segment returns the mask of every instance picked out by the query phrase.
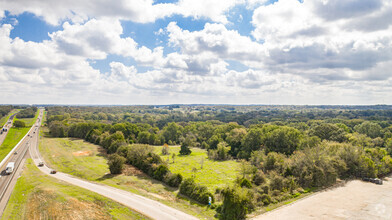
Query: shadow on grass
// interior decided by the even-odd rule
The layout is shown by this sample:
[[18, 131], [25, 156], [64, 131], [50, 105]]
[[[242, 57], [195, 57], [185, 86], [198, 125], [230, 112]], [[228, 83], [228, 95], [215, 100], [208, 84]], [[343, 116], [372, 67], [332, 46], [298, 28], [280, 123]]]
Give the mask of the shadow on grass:
[[108, 179], [112, 179], [112, 178], [117, 176], [121, 174], [106, 174], [101, 177], [96, 179], [96, 181], [103, 181]]

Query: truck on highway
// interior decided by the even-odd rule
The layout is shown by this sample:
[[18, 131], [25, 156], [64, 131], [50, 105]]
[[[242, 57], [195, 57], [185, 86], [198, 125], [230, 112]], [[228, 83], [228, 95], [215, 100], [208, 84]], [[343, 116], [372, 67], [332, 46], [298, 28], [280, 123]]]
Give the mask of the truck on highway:
[[13, 162], [9, 162], [7, 165], [5, 170], [6, 174], [11, 174], [13, 172], [15, 163]]

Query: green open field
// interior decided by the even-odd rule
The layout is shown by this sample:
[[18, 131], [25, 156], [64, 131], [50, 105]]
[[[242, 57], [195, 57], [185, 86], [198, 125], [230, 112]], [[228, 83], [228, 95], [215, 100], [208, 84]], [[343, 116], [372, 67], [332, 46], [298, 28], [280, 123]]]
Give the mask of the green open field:
[[118, 203], [92, 192], [75, 186], [64, 184], [64, 183], [44, 174], [36, 168], [31, 159], [27, 159], [25, 167], [22, 175], [19, 179], [11, 196], [7, 206], [2, 216], [2, 219], [92, 219], [148, 219], [136, 212]]
[[119, 175], [111, 175], [108, 168], [106, 154], [100, 150], [103, 148], [79, 139], [63, 138], [53, 138], [48, 136], [45, 132], [41, 131], [40, 136], [40, 151], [46, 163], [51, 167], [63, 172], [71, 174], [81, 178], [107, 185], [128, 191], [153, 199], [200, 218], [207, 219], [213, 219], [215, 211], [203, 206], [197, 204], [184, 198], [177, 197], [178, 189], [166, 186], [166, 185], [149, 177], [131, 166], [127, 166], [123, 174]]
[[[203, 149], [197, 148], [192, 148], [192, 153], [187, 156], [179, 156], [180, 146], [170, 146], [170, 155], [161, 155], [161, 151], [162, 147], [156, 147], [156, 153], [160, 155], [163, 159], [165, 161], [169, 160], [169, 168], [172, 173], [180, 173], [185, 178], [195, 176], [195, 182], [208, 187], [213, 194], [217, 187], [224, 188], [228, 184], [233, 183], [237, 176], [239, 175], [240, 163], [232, 160], [228, 161], [219, 161], [209, 160], [207, 155], [207, 151]], [[176, 154], [175, 160], [174, 164], [171, 156], [172, 152]], [[203, 163], [203, 167], [201, 167], [201, 163]]]
[[34, 118], [24, 118], [18, 119], [20, 118], [16, 118], [13, 120], [19, 120], [25, 122], [26, 126], [27, 127], [31, 127], [36, 121], [39, 115], [39, 110], [37, 110], [37, 111]]
[[13, 109], [9, 114], [5, 116], [0, 119], [0, 127], [5, 126], [3, 125], [7, 122], [11, 115], [19, 111], [18, 109]]
[[9, 129], [8, 133], [4, 141], [0, 147], [0, 161], [4, 159], [6, 156], [15, 146], [27, 133], [29, 131], [30, 127], [25, 127], [23, 128], [13, 128]]

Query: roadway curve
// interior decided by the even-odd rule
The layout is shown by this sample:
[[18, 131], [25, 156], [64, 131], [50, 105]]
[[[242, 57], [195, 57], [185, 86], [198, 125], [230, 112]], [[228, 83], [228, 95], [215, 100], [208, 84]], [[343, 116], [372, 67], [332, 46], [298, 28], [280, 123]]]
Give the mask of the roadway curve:
[[[135, 194], [122, 190], [116, 188], [87, 181], [79, 179], [67, 174], [59, 172], [55, 174], [50, 174], [51, 169], [45, 165], [38, 168], [46, 174], [63, 181], [86, 189], [97, 193], [111, 199], [116, 201], [140, 213], [153, 219], [168, 220], [180, 219], [193, 220], [197, 218], [175, 209], [158, 202]], [[38, 137], [36, 141], [31, 143], [29, 148], [31, 157], [36, 165], [38, 166], [38, 163], [43, 161], [38, 149]], [[36, 132], [37, 137], [39, 132]]]

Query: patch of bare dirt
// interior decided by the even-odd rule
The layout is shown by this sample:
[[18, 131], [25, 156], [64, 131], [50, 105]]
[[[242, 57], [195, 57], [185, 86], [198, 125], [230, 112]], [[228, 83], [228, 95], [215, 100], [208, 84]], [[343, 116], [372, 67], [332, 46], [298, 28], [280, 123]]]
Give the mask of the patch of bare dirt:
[[92, 154], [92, 152], [90, 151], [78, 151], [71, 153], [75, 156], [91, 156]]
[[56, 192], [45, 190], [41, 190], [33, 193], [29, 199], [26, 211], [25, 219], [34, 220], [48, 219], [65, 220], [74, 220], [91, 219], [104, 220], [111, 219], [111, 216], [105, 212], [105, 210], [100, 206], [92, 202], [80, 201], [74, 198], [67, 199], [63, 199], [57, 198]]

